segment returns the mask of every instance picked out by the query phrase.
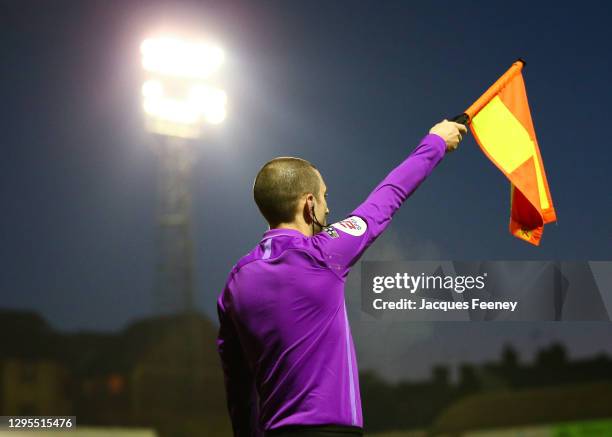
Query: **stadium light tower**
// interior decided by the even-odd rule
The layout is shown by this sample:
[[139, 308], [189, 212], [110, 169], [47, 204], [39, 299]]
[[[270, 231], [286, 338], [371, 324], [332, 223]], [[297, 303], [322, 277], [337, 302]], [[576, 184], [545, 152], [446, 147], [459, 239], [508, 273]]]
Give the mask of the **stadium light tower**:
[[158, 228], [159, 257], [156, 272], [154, 295], [154, 309], [157, 314], [193, 313], [194, 304], [193, 245], [191, 235], [191, 196], [190, 182], [194, 140], [203, 137], [205, 125], [221, 123], [225, 119], [227, 98], [225, 92], [211, 84], [224, 61], [224, 53], [219, 47], [202, 41], [189, 41], [167, 36], [145, 39], [140, 46], [144, 76], [141, 92], [147, 130], [155, 134], [160, 167], [159, 182]]

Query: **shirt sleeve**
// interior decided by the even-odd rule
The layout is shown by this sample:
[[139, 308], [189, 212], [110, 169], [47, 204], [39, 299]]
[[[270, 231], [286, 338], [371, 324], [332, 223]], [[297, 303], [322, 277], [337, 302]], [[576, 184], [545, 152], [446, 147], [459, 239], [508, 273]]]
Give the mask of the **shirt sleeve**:
[[433, 134], [428, 134], [405, 160], [388, 174], [372, 192], [363, 203], [356, 208], [347, 218], [328, 227], [311, 239], [316, 252], [342, 279], [346, 278], [351, 267], [360, 257], [363, 253], [388, 226], [393, 216], [402, 204], [418, 187], [427, 177], [444, 157], [446, 146], [445, 142], [440, 136]]
[[231, 307], [230, 291], [226, 288], [217, 301], [217, 309], [220, 325], [216, 343], [223, 369], [228, 408], [233, 430], [234, 437], [258, 437], [262, 435], [258, 425], [257, 396], [253, 378], [240, 343], [238, 334], [230, 313]]

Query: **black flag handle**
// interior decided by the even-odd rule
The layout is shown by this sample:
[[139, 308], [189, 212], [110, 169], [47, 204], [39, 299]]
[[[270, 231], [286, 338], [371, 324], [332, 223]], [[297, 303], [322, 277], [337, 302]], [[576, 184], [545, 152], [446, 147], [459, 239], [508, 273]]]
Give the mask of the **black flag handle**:
[[449, 120], [458, 123], [463, 124], [467, 127], [468, 124], [470, 120], [469, 121], [469, 117], [466, 113], [462, 113], [462, 114], [455, 116]]

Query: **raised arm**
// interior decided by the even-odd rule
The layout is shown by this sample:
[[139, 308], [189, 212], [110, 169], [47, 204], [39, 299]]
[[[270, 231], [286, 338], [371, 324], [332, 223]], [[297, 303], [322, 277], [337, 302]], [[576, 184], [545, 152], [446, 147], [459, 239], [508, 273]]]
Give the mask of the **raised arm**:
[[312, 241], [315, 247], [327, 264], [344, 279], [350, 269], [363, 253], [388, 226], [394, 214], [404, 202], [430, 174], [444, 156], [447, 150], [454, 150], [461, 139], [461, 132], [465, 132], [465, 126], [445, 121], [433, 127], [429, 134], [425, 136], [411, 154], [398, 166], [389, 173], [372, 192], [363, 203], [356, 208], [346, 219], [331, 225], [331, 227], [313, 237]]

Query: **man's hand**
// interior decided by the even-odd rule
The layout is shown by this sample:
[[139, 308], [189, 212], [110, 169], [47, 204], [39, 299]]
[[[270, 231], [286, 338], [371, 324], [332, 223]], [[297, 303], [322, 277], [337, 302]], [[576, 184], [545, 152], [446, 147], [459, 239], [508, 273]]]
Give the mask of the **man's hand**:
[[455, 150], [462, 139], [462, 134], [467, 134], [467, 129], [465, 125], [459, 123], [448, 121], [446, 119], [430, 128], [429, 134], [435, 134], [443, 138], [446, 144], [446, 152], [451, 152]]

